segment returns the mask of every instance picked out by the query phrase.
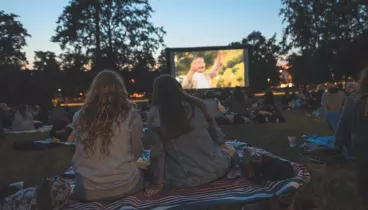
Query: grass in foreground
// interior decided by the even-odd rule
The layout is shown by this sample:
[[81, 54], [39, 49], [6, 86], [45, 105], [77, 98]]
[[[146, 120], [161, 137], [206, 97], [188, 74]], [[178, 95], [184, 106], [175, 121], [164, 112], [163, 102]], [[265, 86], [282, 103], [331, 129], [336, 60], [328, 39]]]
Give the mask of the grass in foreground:
[[[299, 163], [306, 164], [312, 175], [312, 182], [301, 190], [301, 196], [313, 199], [319, 206], [323, 210], [357, 210], [364, 209], [360, 204], [360, 199], [357, 193], [355, 176], [353, 163], [343, 163], [339, 165], [326, 166], [309, 163], [307, 159], [301, 156], [297, 148], [289, 148], [287, 136], [295, 136], [299, 137], [304, 134], [309, 135], [314, 134], [327, 135], [331, 134], [326, 124], [323, 120], [307, 117], [302, 113], [284, 112], [287, 122], [278, 124], [254, 124], [227, 126], [223, 127], [224, 133], [239, 140], [247, 142], [262, 148], [279, 156]], [[74, 150], [69, 147], [56, 148], [43, 151], [15, 152], [12, 149], [12, 144], [16, 141], [20, 141], [28, 139], [36, 140], [47, 138], [46, 134], [36, 134], [32, 135], [8, 135], [6, 139], [0, 140], [0, 164], [2, 168], [0, 171], [0, 188], [17, 181], [25, 181], [26, 186], [31, 186], [40, 183], [42, 177], [47, 176], [52, 176], [58, 173], [63, 173], [69, 166]], [[220, 209], [229, 209], [225, 207]]]

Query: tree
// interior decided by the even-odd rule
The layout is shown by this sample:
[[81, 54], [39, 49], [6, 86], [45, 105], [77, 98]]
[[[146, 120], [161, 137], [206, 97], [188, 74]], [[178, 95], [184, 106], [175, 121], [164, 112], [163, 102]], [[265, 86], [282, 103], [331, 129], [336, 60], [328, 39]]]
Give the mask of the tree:
[[18, 68], [28, 64], [25, 54], [22, 50], [26, 45], [26, 37], [30, 37], [27, 31], [19, 21], [17, 21], [18, 16], [12, 13], [8, 14], [3, 11], [0, 11], [0, 66], [14, 66]]
[[56, 34], [52, 37], [52, 41], [59, 43], [62, 49], [81, 48], [93, 61], [93, 65], [100, 70], [105, 67], [120, 69], [129, 64], [134, 65], [143, 61], [152, 63], [154, 60], [152, 55], [163, 42], [163, 36], [165, 32], [162, 27], [155, 27], [149, 20], [153, 10], [147, 0], [72, 0], [64, 9], [57, 22]]
[[34, 64], [34, 69], [41, 71], [50, 72], [55, 72], [60, 71], [60, 65], [58, 61], [56, 60], [56, 56], [54, 52], [46, 51], [35, 51]]
[[339, 0], [326, 1], [322, 0], [311, 1], [299, 0], [282, 0], [283, 7], [280, 11], [280, 15], [284, 17], [284, 21], [287, 25], [284, 31], [283, 41], [285, 49], [292, 49], [291, 56], [288, 60], [293, 67], [294, 74], [298, 74], [297, 78], [301, 79], [299, 83], [316, 83], [334, 79], [333, 74], [337, 80], [343, 78], [343, 75], [349, 75], [356, 74], [360, 69], [343, 68], [335, 63], [343, 60], [351, 66], [355, 63], [361, 63], [357, 60], [345, 59], [342, 55], [351, 48], [358, 39], [366, 34], [368, 28], [367, 19], [368, 21], [367, 5], [350, 4], [347, 0], [343, 1]]
[[250, 79], [251, 87], [256, 90], [263, 90], [270, 85], [268, 81], [268, 77], [270, 79], [270, 83], [277, 84], [279, 81], [279, 75], [276, 67], [279, 56], [281, 52], [281, 48], [276, 41], [276, 35], [274, 35], [269, 39], [265, 38], [260, 31], [254, 31], [245, 38], [240, 42], [234, 42], [229, 45], [232, 46], [247, 45], [250, 47], [249, 62], [249, 75]]

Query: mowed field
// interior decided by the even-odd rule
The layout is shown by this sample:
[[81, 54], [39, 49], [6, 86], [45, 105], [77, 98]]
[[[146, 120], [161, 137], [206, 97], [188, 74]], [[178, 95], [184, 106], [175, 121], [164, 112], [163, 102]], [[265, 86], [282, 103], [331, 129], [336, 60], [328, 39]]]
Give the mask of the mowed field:
[[[287, 136], [297, 136], [301, 145], [300, 137], [304, 134], [309, 135], [315, 134], [326, 135], [332, 135], [327, 125], [323, 120], [305, 116], [303, 112], [299, 111], [282, 111], [287, 121], [286, 123], [272, 124], [252, 124], [223, 126], [222, 129], [227, 136], [246, 142], [267, 150], [279, 156], [299, 163], [306, 164], [312, 175], [312, 182], [301, 190], [301, 196], [307, 198], [313, 199], [319, 206], [323, 210], [357, 210], [364, 209], [360, 204], [360, 200], [356, 190], [356, 182], [353, 163], [349, 162], [345, 162], [338, 165], [332, 165], [326, 166], [309, 163], [308, 160], [300, 155], [298, 148], [289, 148]], [[53, 176], [64, 172], [69, 166], [74, 151], [72, 147], [63, 147], [51, 149], [43, 151], [15, 152], [12, 147], [14, 142], [30, 139], [31, 140], [37, 140], [46, 138], [48, 134], [34, 134], [30, 135], [7, 135], [5, 139], [0, 139], [0, 188], [14, 182], [25, 181], [25, 186], [31, 186], [40, 183], [43, 176]]]

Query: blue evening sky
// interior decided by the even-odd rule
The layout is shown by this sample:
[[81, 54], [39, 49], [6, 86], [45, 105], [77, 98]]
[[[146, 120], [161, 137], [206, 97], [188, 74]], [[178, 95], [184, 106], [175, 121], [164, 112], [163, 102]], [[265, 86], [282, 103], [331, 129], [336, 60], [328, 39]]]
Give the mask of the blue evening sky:
[[[165, 37], [165, 44], [169, 47], [222, 46], [235, 41], [239, 41], [251, 32], [255, 30], [261, 31], [266, 37], [270, 37], [276, 32], [280, 38], [282, 30], [282, 18], [278, 16], [281, 5], [281, 0], [172, 0], [149, 0], [155, 12], [152, 16], [152, 22], [157, 26], [163, 26], [167, 33]], [[29, 62], [33, 62], [34, 51], [52, 51], [58, 54], [62, 52], [58, 45], [49, 41], [56, 27], [56, 22], [58, 17], [69, 0], [0, 0], [0, 9], [8, 13], [14, 13], [20, 16], [20, 20], [29, 33], [32, 37], [28, 39], [28, 45], [25, 49]]]

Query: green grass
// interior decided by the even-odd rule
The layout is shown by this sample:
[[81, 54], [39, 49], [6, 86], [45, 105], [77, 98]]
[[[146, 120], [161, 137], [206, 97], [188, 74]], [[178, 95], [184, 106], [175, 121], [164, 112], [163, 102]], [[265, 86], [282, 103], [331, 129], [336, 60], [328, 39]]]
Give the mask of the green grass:
[[[323, 120], [305, 116], [302, 112], [283, 112], [288, 122], [277, 124], [254, 124], [227, 126], [223, 127], [224, 133], [239, 140], [247, 142], [267, 150], [277, 155], [290, 160], [307, 165], [312, 175], [312, 182], [301, 190], [301, 196], [311, 198], [319, 205], [321, 210], [357, 210], [364, 209], [360, 204], [360, 199], [357, 193], [356, 186], [356, 182], [353, 163], [348, 162], [337, 165], [326, 166], [309, 163], [307, 159], [300, 155], [297, 148], [289, 148], [288, 143], [287, 136], [291, 135], [299, 137], [304, 134], [309, 135], [317, 133], [321, 135], [331, 135], [327, 125]], [[40, 183], [42, 177], [47, 176], [52, 176], [58, 173], [62, 173], [68, 168], [74, 152], [72, 148], [65, 147], [42, 151], [16, 152], [12, 151], [12, 144], [17, 141], [29, 139], [35, 140], [47, 137], [46, 135], [38, 134], [34, 135], [7, 135], [5, 139], [0, 140], [0, 166], [2, 166], [0, 173], [0, 187], [3, 187], [10, 183], [24, 180], [27, 187]]]

